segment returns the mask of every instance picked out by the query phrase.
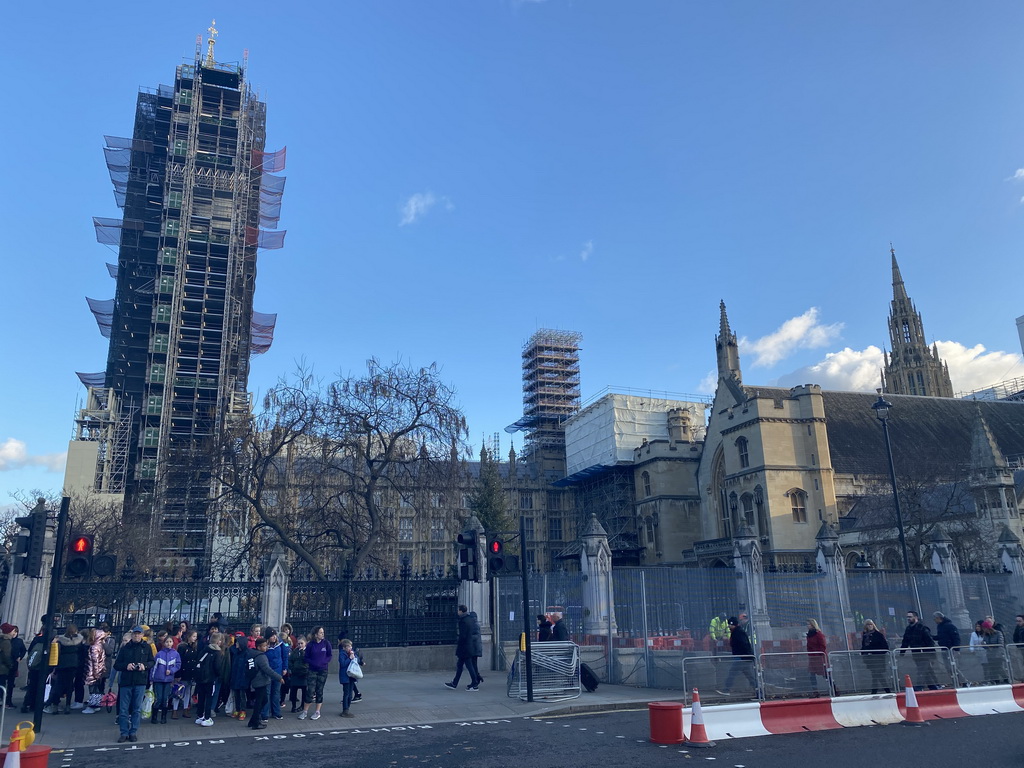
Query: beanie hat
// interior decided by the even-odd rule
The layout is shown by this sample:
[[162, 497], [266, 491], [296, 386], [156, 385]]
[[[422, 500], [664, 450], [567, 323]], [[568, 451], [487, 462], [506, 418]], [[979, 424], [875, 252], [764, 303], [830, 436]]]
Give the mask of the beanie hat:
[[7, 634], [11, 634], [15, 630], [15, 626], [9, 623], [3, 623], [0, 627], [0, 633]]
[[986, 620], [982, 622], [982, 627], [986, 629], [990, 629], [994, 627], [992, 621]]

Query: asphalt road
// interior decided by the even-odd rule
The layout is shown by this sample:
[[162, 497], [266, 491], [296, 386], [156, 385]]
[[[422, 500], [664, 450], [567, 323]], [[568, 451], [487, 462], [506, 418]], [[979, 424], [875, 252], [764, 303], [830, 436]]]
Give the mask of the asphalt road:
[[963, 765], [969, 761], [990, 768], [1020, 768], [1024, 763], [1023, 713], [937, 721], [918, 728], [895, 725], [722, 741], [713, 749], [693, 750], [683, 745], [661, 746], [649, 742], [647, 709], [562, 717], [446, 723], [399, 728], [328, 730], [316, 733], [238, 736], [197, 728], [196, 737], [188, 741], [75, 749], [50, 756], [50, 768], [137, 768], [141, 765], [255, 765], [267, 761], [306, 768], [354, 766], [361, 768], [502, 768], [537, 765], [564, 768], [591, 768], [595, 766], [670, 766], [686, 760], [712, 761], [723, 768], [784, 768], [826, 764], [830, 768], [858, 768], [881, 765]]

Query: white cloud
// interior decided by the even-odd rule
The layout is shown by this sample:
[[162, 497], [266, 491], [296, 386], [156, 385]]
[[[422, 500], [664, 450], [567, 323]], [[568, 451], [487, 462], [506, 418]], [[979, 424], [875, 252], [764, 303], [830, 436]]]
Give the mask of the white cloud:
[[1015, 172], [1012, 178], [1014, 180], [1020, 180], [1024, 179], [1024, 168], [1018, 168]]
[[401, 207], [401, 213], [400, 226], [405, 226], [413, 223], [427, 214], [437, 203], [441, 203], [446, 211], [454, 210], [454, 205], [448, 197], [444, 196], [439, 197], [430, 191], [421, 193], [416, 193], [410, 196]]
[[589, 240], [584, 244], [579, 256], [580, 260], [585, 262], [589, 259], [593, 252], [594, 248], [593, 240]]
[[697, 393], [702, 394], [709, 393], [714, 394], [716, 390], [718, 382], [718, 372], [715, 370], [709, 370], [705, 376], [701, 380], [697, 386]]
[[880, 348], [872, 345], [863, 350], [854, 350], [847, 347], [839, 351], [827, 353], [822, 361], [796, 370], [779, 378], [778, 382], [780, 386], [791, 387], [809, 383], [818, 384], [827, 390], [850, 391], [873, 391], [881, 385], [880, 371], [883, 365], [883, 354]]
[[765, 367], [773, 365], [786, 358], [798, 349], [811, 349], [825, 346], [840, 335], [844, 323], [823, 325], [818, 322], [819, 308], [812, 307], [800, 316], [787, 320], [774, 332], [753, 341], [743, 338], [739, 340], [741, 354], [750, 354], [754, 356], [752, 367]]
[[26, 444], [22, 441], [12, 438], [7, 438], [0, 446], [0, 471], [10, 471], [32, 466], [41, 466], [49, 471], [58, 472], [63, 470], [66, 460], [66, 453], [52, 454], [46, 454], [35, 456], [29, 455]]
[[[825, 389], [852, 391], [872, 391], [881, 385], [880, 371], [884, 363], [882, 350], [873, 345], [863, 350], [845, 349], [827, 354], [823, 360], [780, 377], [778, 381], [780, 386], [795, 386], [808, 383], [820, 384]], [[1022, 363], [1021, 355], [999, 351], [988, 352], [981, 343], [970, 348], [954, 341], [937, 341], [939, 357], [948, 365], [954, 392], [964, 392], [988, 387], [1013, 376], [1013, 370]]]

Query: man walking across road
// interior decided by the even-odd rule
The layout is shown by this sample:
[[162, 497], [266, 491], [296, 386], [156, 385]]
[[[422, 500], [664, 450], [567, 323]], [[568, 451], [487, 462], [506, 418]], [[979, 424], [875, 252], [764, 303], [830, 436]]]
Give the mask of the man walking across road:
[[483, 679], [479, 674], [477, 660], [482, 654], [482, 641], [480, 629], [476, 613], [470, 612], [466, 605], [458, 605], [458, 638], [456, 651], [457, 657], [456, 673], [453, 681], [444, 683], [445, 687], [455, 690], [458, 686], [464, 666], [469, 670], [470, 682], [466, 689], [470, 691], [477, 691]]
[[119, 743], [137, 741], [137, 732], [139, 728], [143, 696], [149, 681], [149, 670], [154, 666], [155, 660], [151, 647], [143, 638], [143, 627], [138, 625], [132, 628], [131, 638], [120, 650], [114, 663], [114, 669], [119, 672], [118, 706], [119, 710], [118, 723], [120, 731]]

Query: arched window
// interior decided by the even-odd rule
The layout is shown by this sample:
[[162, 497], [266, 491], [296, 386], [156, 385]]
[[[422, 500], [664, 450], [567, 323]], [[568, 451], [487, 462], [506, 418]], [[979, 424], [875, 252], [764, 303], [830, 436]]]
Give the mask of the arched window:
[[791, 502], [792, 515], [794, 523], [807, 523], [807, 515], [806, 508], [807, 494], [802, 489], [794, 488], [787, 492]]
[[735, 444], [737, 449], [740, 467], [745, 468], [749, 467], [748, 442], [745, 437], [741, 437], [736, 440]]
[[754, 496], [750, 493], [746, 493], [741, 496], [740, 500], [742, 512], [742, 524], [756, 530], [756, 523], [754, 515]]
[[754, 503], [755, 507], [758, 531], [760, 536], [768, 536], [770, 532], [767, 513], [765, 505], [764, 495], [762, 487], [759, 485], [754, 488]]
[[717, 450], [712, 466], [711, 497], [714, 506], [712, 511], [714, 515], [713, 519], [717, 518], [719, 527], [718, 534], [722, 538], [731, 537], [731, 527], [729, 523], [727, 498], [725, 488], [725, 470], [724, 453], [721, 446]]
[[642, 479], [644, 498], [652, 496], [651, 481], [649, 472], [645, 471], [642, 474]]
[[726, 536], [733, 536], [737, 532], [739, 527], [738, 510], [739, 505], [737, 493], [731, 492], [728, 498], [728, 522], [729, 532]]

